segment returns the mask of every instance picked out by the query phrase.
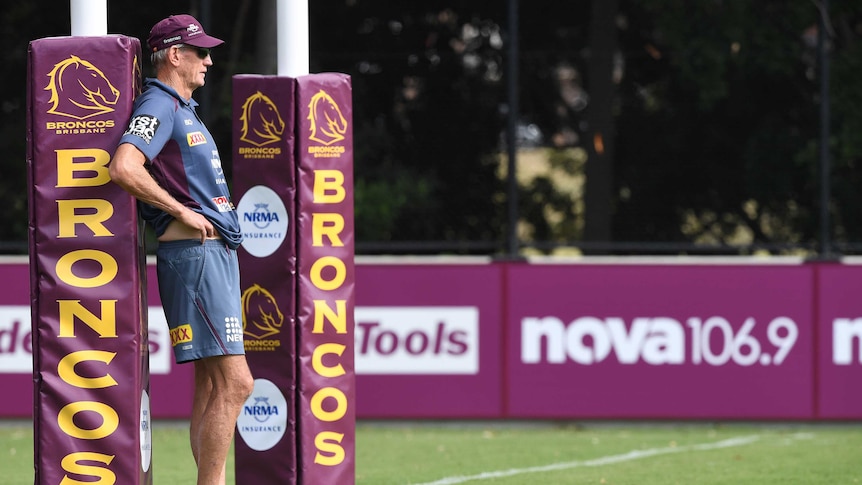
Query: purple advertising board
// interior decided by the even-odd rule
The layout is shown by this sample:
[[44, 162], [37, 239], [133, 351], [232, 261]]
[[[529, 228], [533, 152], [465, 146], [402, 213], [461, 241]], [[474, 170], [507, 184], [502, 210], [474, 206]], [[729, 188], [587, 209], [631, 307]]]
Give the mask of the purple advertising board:
[[28, 161], [32, 331], [35, 483], [79, 483], [99, 481], [135, 484], [151, 482], [150, 402], [148, 392], [147, 306], [144, 293], [144, 253], [135, 200], [111, 181], [107, 166], [128, 121], [135, 96], [139, 93], [141, 48], [137, 39], [117, 35], [96, 37], [56, 37], [31, 41], [28, 62]]
[[[862, 420], [862, 347], [862, 310], [854, 291], [862, 277], [862, 265], [833, 263], [748, 264], [534, 264], [453, 259], [399, 258], [363, 258], [356, 262], [355, 352], [357, 417], [376, 419], [499, 418], [574, 419], [623, 419]], [[0, 268], [0, 385], [8, 392], [0, 404], [0, 417], [30, 417], [32, 412], [29, 294], [26, 285], [27, 264], [18, 258], [6, 258]], [[173, 364], [157, 292], [149, 286], [150, 387], [153, 417], [187, 419], [190, 408], [190, 367]]]
[[813, 417], [813, 281], [810, 268], [804, 265], [514, 265], [509, 268], [507, 396], [509, 417], [525, 418], [800, 419]]
[[816, 315], [819, 326], [815, 350], [818, 379], [816, 393], [816, 413], [818, 417], [830, 419], [859, 419], [862, 415], [862, 344], [862, 301], [859, 297], [859, 289], [862, 282], [862, 265], [822, 264], [816, 266], [817, 276], [817, 300]]
[[0, 264], [0, 388], [7, 390], [0, 402], [0, 417], [29, 417], [33, 410], [32, 338], [31, 333], [30, 290], [29, 284], [30, 268], [18, 258], [12, 258], [4, 264]]
[[481, 418], [502, 416], [503, 320], [503, 294], [502, 265], [486, 263], [458, 264], [451, 261], [447, 264], [362, 264], [357, 266], [356, 351], [357, 386], [357, 414], [367, 418], [411, 418], [424, 417], [447, 418]]

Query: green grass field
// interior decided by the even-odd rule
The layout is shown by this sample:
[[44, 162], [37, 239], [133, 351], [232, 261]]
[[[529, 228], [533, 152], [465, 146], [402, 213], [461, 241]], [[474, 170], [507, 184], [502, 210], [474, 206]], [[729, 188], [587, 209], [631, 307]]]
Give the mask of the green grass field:
[[[568, 423], [444, 422], [400, 423], [360, 422], [357, 427], [357, 484], [377, 485], [534, 484], [630, 484], [634, 485], [683, 484], [862, 484], [862, 424], [761, 424], [645, 423]], [[156, 422], [153, 431], [153, 475], [155, 485], [195, 483], [184, 425]], [[33, 436], [29, 423], [0, 421], [0, 483], [7, 485], [33, 485]], [[233, 484], [233, 461], [229, 462], [228, 483]]]

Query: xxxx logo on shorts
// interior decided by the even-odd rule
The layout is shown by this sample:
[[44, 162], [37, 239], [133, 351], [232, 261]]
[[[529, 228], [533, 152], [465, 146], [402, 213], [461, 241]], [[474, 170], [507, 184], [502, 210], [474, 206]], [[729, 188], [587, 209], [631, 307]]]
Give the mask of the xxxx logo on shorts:
[[175, 346], [179, 344], [189, 342], [193, 340], [193, 335], [192, 328], [189, 324], [185, 324], [170, 330], [171, 345]]

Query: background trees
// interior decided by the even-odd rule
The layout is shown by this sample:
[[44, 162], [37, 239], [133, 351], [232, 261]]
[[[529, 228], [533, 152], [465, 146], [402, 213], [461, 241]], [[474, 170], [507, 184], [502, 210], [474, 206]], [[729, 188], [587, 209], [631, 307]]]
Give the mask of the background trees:
[[[766, 0], [755, 2], [653, 0], [533, 1], [520, 3], [519, 230], [523, 244], [545, 249], [576, 244], [602, 252], [696, 251], [698, 246], [732, 245], [745, 254], [760, 246], [775, 252], [815, 248], [818, 238], [819, 197], [818, 164], [819, 97], [816, 46], [819, 3], [808, 0]], [[403, 2], [351, 0], [309, 1], [312, 72], [339, 71], [353, 76], [357, 246], [360, 252], [500, 252], [505, 247], [506, 227], [505, 159], [507, 30], [506, 2], [438, 0]], [[215, 66], [197, 97], [224, 152], [230, 150], [230, 77], [237, 73], [274, 73], [274, 0], [195, 0], [181, 3], [156, 0], [143, 5], [109, 2], [109, 30], [145, 39], [150, 26], [165, 15], [186, 11], [198, 16], [212, 33], [229, 42], [215, 53]], [[17, 2], [0, 12], [6, 74], [2, 79], [0, 149], [5, 155], [0, 183], [8, 208], [0, 213], [0, 251], [26, 251], [25, 117], [27, 44], [31, 39], [69, 34], [68, 2]], [[862, 153], [862, 64], [859, 41], [862, 30], [862, 6], [836, 0], [829, 14], [832, 70], [832, 236], [848, 252], [861, 240], [858, 162]]]

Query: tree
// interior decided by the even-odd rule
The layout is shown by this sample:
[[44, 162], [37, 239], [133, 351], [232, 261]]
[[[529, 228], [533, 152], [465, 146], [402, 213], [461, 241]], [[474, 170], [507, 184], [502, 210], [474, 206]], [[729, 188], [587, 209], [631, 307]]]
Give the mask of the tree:
[[621, 195], [614, 225], [616, 240], [687, 241], [710, 243], [803, 243], [815, 240], [817, 162], [814, 156], [817, 134], [816, 86], [810, 69], [811, 46], [805, 43], [804, 35], [817, 19], [817, 9], [809, 2], [680, 2], [668, 0], [623, 3], [627, 26], [621, 33], [627, 71], [620, 89], [623, 103], [619, 117], [616, 191]]
[[502, 33], [495, 12], [468, 7], [469, 2], [438, 2], [400, 3], [397, 9], [384, 9], [372, 2], [314, 2], [309, 6], [312, 18], [338, 19], [338, 27], [312, 33], [313, 71], [335, 70], [352, 74], [354, 94], [354, 109], [357, 239], [376, 241], [502, 241], [505, 220], [495, 157], [503, 124], [502, 55]]
[[[520, 3], [520, 125], [540, 133], [546, 163], [555, 169], [520, 188], [522, 223], [531, 226], [530, 243], [572, 244], [609, 239], [617, 243], [736, 245], [748, 252], [759, 246], [775, 251], [813, 247], [818, 237], [818, 84], [815, 42], [820, 3], [807, 0], [766, 0], [754, 2], [656, 0], [574, 1], [535, 0]], [[506, 201], [499, 169], [507, 105], [505, 85], [506, 2], [477, 1], [375, 2], [356, 0], [317, 0], [310, 2], [311, 72], [335, 71], [349, 74], [353, 81], [357, 242], [448, 242], [447, 251], [493, 253], [505, 245]], [[144, 4], [109, 4], [109, 30], [145, 39], [151, 25], [169, 13], [185, 11], [200, 17], [210, 32], [228, 41], [214, 52], [216, 64], [196, 96], [222, 151], [231, 151], [231, 77], [238, 73], [273, 73], [272, 1], [192, 0], [186, 3], [157, 0]], [[15, 242], [0, 249], [26, 251], [25, 116], [26, 46], [30, 39], [68, 34], [68, 11], [19, 1], [2, 12], [5, 66], [0, 146], [7, 155], [0, 187], [9, 202], [0, 230], [0, 240]], [[862, 238], [859, 163], [862, 156], [859, 37], [862, 30], [862, 7], [839, 1], [830, 12], [833, 103], [833, 215], [835, 239], [846, 248]], [[588, 197], [600, 196], [584, 210], [581, 195], [560, 187], [558, 174], [581, 178], [586, 159]], [[444, 247], [415, 245], [414, 252], [437, 252]], [[607, 151], [595, 151], [598, 132]], [[390, 251], [391, 247], [371, 247], [368, 251]]]

